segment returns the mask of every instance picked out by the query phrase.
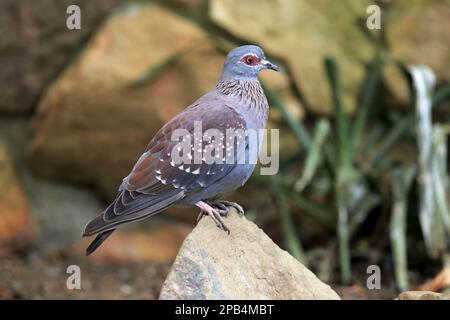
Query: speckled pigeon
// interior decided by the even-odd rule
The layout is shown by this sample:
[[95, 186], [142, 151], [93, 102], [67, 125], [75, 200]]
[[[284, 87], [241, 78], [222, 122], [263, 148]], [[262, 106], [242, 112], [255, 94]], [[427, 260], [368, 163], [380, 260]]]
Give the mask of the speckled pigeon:
[[[234, 48], [227, 56], [220, 79], [214, 90], [201, 97], [161, 128], [152, 139], [128, 176], [124, 178], [116, 198], [104, 211], [86, 225], [83, 236], [97, 235], [86, 251], [87, 256], [95, 251], [117, 227], [127, 223], [144, 219], [173, 206], [198, 206], [201, 210], [199, 217], [208, 214], [220, 229], [230, 232], [221, 217], [226, 215], [230, 207], [236, 208], [240, 214], [245, 213], [240, 205], [227, 201], [217, 200], [222, 196], [242, 186], [250, 178], [256, 163], [240, 160], [248, 158], [248, 153], [252, 146], [249, 139], [243, 140], [245, 146], [233, 148], [234, 162], [211, 163], [206, 161], [177, 165], [172, 158], [172, 151], [178, 142], [173, 140], [172, 135], [176, 129], [185, 129], [189, 134], [193, 134], [195, 123], [201, 122], [203, 131], [213, 128], [225, 134], [227, 129], [259, 130], [264, 128], [268, 117], [268, 103], [257, 77], [260, 71], [266, 69], [279, 70], [277, 66], [266, 59], [262, 49], [252, 44]], [[198, 141], [194, 137], [193, 151], [197, 142], [204, 151], [209, 141]], [[262, 139], [257, 139], [256, 149], [258, 153]], [[228, 140], [223, 145], [224, 150], [229, 147]], [[231, 142], [235, 146], [235, 141]]]

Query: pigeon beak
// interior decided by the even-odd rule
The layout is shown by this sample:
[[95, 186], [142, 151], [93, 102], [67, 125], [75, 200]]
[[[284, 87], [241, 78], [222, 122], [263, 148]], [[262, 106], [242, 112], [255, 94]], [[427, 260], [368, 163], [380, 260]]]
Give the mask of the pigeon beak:
[[263, 59], [262, 61], [261, 59], [261, 63], [266, 69], [270, 69], [278, 72], [279, 70], [280, 72], [280, 68], [278, 66], [267, 60]]

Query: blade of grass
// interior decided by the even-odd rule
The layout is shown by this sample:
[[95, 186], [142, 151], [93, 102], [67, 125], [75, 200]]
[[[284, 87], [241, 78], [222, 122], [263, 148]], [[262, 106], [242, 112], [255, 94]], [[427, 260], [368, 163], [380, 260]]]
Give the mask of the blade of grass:
[[450, 99], [450, 84], [449, 84], [445, 86], [436, 91], [433, 97], [432, 103], [433, 107], [438, 105], [442, 102]]
[[373, 193], [367, 192], [362, 198], [359, 202], [356, 208], [352, 209], [350, 216], [349, 226], [350, 238], [354, 235], [360, 226], [366, 219], [370, 211], [381, 203], [381, 199], [378, 195]]
[[298, 193], [293, 192], [291, 193], [287, 193], [288, 198], [291, 203], [304, 211], [301, 212], [306, 214], [312, 218], [320, 224], [330, 230], [334, 231], [336, 228], [336, 224], [335, 217], [333, 214], [332, 209], [325, 206], [320, 205], [315, 202], [308, 199], [298, 194]]
[[294, 257], [306, 266], [307, 264], [305, 257], [304, 252], [298, 237], [290, 212], [288, 203], [285, 195], [280, 185], [278, 176], [274, 175], [275, 176], [271, 176], [272, 185], [275, 192], [275, 196], [278, 204], [281, 215], [281, 220], [282, 224], [283, 232], [288, 250], [292, 255]]
[[446, 229], [448, 235], [450, 235], [450, 217], [449, 204], [450, 200], [447, 195], [447, 192], [450, 192], [450, 179], [447, 170], [447, 135], [450, 134], [450, 125], [434, 124], [432, 130], [431, 173], [434, 193], [435, 207], [441, 218], [442, 222]]
[[364, 156], [368, 155], [373, 148], [376, 142], [379, 140], [383, 133], [385, 128], [384, 127], [381, 123], [376, 123], [370, 131], [362, 148], [361, 154]]
[[349, 121], [342, 108], [341, 93], [337, 66], [334, 60], [330, 58], [325, 58], [325, 67], [331, 91], [334, 110], [336, 134], [337, 139], [336, 148], [339, 157], [336, 172], [334, 191], [337, 214], [337, 229], [341, 276], [341, 280], [344, 284], [348, 284], [351, 279], [350, 240], [349, 233], [349, 214], [347, 205], [348, 195], [352, 181], [353, 174], [352, 163], [352, 151], [349, 147]]
[[342, 168], [338, 169], [337, 179], [335, 185], [335, 192], [337, 212], [337, 228], [339, 252], [341, 275], [341, 280], [343, 284], [348, 284], [351, 279], [350, 245], [349, 222], [349, 215], [347, 205], [347, 192], [348, 188], [345, 176], [346, 175]]
[[376, 54], [375, 58], [373, 62], [370, 66], [363, 87], [361, 99], [356, 109], [356, 117], [351, 132], [351, 138], [352, 140], [351, 147], [356, 150], [357, 145], [360, 141], [363, 131], [367, 121], [367, 117], [370, 109], [375, 99], [375, 95], [377, 91], [379, 82], [380, 74], [384, 63], [384, 59], [383, 59], [379, 50], [378, 50]]
[[377, 168], [380, 162], [403, 135], [409, 127], [413, 126], [413, 120], [414, 120], [413, 116], [406, 116], [405, 118], [398, 122], [392, 130], [388, 133], [386, 137], [384, 137], [383, 141], [377, 149], [372, 158], [372, 167]]
[[302, 175], [297, 181], [295, 185], [295, 190], [300, 193], [311, 181], [317, 169], [320, 165], [322, 161], [321, 149], [324, 142], [329, 133], [330, 127], [329, 121], [325, 119], [321, 119], [317, 125], [314, 132], [313, 141], [309, 148], [308, 153], [304, 167]]
[[397, 286], [400, 291], [406, 290], [409, 286], [407, 274], [408, 270], [407, 263], [407, 251], [406, 234], [407, 213], [408, 195], [410, 191], [416, 170], [414, 166], [409, 167], [395, 168], [392, 173], [391, 180], [391, 185], [393, 201], [390, 225], [390, 238], [394, 264], [395, 274]]
[[281, 97], [261, 81], [262, 87], [268, 99], [269, 104], [273, 105], [280, 113], [283, 119], [284, 119], [295, 135], [303, 148], [307, 150], [309, 149], [311, 143], [311, 139], [310, 135], [308, 131], [301, 122], [296, 120], [293, 116], [292, 117], [282, 101]]
[[438, 257], [445, 249], [447, 239], [442, 225], [441, 216], [438, 211], [435, 201], [435, 185], [433, 181], [432, 156], [432, 120], [431, 116], [432, 100], [432, 93], [435, 82], [435, 77], [432, 71], [428, 67], [420, 66], [414, 66], [410, 68], [415, 94], [415, 108], [417, 117], [416, 126], [416, 131], [418, 151], [418, 165], [419, 177], [418, 181], [419, 193], [419, 220], [421, 225], [428, 254], [432, 257]]
[[[376, 152], [372, 158], [371, 162], [373, 167], [376, 168], [380, 162], [380, 160], [386, 156], [386, 155], [391, 149], [398, 141], [408, 129], [414, 126], [414, 114], [407, 114], [402, 120], [398, 122], [395, 126], [388, 134], [384, 139], [383, 143], [377, 148]], [[450, 99], [450, 84], [442, 88], [435, 93], [432, 100], [432, 108], [436, 107], [442, 102]], [[412, 92], [410, 96], [413, 96]]]
[[339, 158], [339, 162], [341, 166], [350, 166], [351, 162], [351, 156], [349, 146], [349, 121], [346, 114], [344, 112], [342, 106], [341, 92], [340, 88], [338, 72], [338, 68], [334, 60], [330, 58], [325, 58], [325, 66], [331, 91], [333, 108], [334, 108], [335, 124], [337, 141]]

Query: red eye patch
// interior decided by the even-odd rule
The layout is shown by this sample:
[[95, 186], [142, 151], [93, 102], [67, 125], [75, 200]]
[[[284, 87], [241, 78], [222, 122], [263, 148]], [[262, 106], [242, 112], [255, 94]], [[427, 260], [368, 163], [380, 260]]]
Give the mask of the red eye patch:
[[260, 59], [257, 56], [249, 54], [249, 55], [244, 56], [241, 60], [245, 64], [253, 66], [258, 64], [260, 63]]

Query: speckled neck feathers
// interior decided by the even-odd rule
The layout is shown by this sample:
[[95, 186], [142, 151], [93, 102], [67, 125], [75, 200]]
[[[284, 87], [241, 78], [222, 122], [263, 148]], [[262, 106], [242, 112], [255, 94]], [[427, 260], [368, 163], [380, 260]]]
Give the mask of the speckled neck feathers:
[[237, 105], [235, 106], [239, 112], [249, 113], [255, 116], [258, 123], [258, 127], [264, 127], [268, 116], [269, 107], [266, 97], [258, 79], [250, 79], [247, 78], [243, 79], [236, 79], [232, 80], [226, 79], [221, 79], [216, 86], [216, 92], [237, 100]]

